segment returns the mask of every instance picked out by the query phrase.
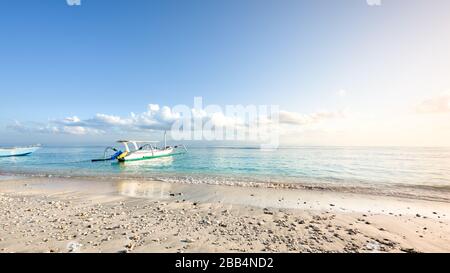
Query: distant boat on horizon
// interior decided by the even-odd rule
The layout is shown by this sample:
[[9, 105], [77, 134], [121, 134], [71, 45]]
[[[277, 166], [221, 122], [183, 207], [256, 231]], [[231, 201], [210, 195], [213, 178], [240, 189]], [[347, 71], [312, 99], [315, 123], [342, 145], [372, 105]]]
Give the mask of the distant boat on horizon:
[[39, 149], [40, 149], [41, 146], [39, 145], [31, 145], [33, 146], [15, 147], [0, 147], [0, 157], [7, 157], [22, 156], [26, 156], [31, 154]]

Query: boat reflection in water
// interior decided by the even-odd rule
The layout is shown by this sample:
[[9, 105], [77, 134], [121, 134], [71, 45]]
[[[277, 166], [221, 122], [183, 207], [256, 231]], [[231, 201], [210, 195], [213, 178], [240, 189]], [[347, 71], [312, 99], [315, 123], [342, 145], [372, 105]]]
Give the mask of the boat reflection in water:
[[[165, 199], [170, 197], [171, 190], [174, 186], [172, 184], [163, 182], [144, 180], [139, 181], [135, 180], [125, 180], [117, 182], [117, 189], [119, 194], [132, 197], [140, 197], [158, 199]], [[170, 167], [174, 161], [174, 157], [162, 157], [144, 161], [131, 161], [124, 163], [120, 162], [114, 163], [121, 171], [133, 177], [140, 177], [158, 170]]]
[[144, 181], [140, 182], [136, 181], [121, 181], [117, 183], [117, 190], [119, 194], [124, 196], [144, 198], [155, 199], [168, 199], [172, 191], [173, 185], [169, 183], [160, 182]]

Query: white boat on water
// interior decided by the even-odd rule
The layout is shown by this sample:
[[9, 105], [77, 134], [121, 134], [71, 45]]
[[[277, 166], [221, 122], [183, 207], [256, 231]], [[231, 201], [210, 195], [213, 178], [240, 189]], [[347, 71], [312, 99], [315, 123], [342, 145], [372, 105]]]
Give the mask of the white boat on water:
[[0, 147], [0, 157], [6, 157], [21, 156], [25, 156], [30, 154], [40, 149], [40, 146], [38, 145], [33, 145], [35, 146], [17, 147]]
[[125, 151], [117, 157], [118, 162], [134, 161], [145, 160], [163, 157], [176, 155], [177, 154], [185, 153], [185, 149], [183, 145], [184, 150], [180, 152], [175, 150], [180, 146], [171, 147], [173, 146], [166, 146], [159, 148], [153, 145], [153, 143], [158, 143], [158, 141], [146, 141], [124, 140], [117, 141], [125, 146]]
[[[116, 141], [124, 146], [124, 151], [119, 150], [115, 148], [111, 147], [106, 148], [103, 159], [96, 159], [92, 160], [93, 162], [100, 161], [117, 160], [120, 162], [125, 162], [146, 160], [177, 155], [185, 153], [188, 151], [184, 145], [171, 146], [167, 146], [166, 141], [166, 133], [164, 136], [164, 147], [158, 147], [154, 144], [160, 141], [150, 141], [128, 140], [122, 140]], [[107, 154], [110, 150], [115, 153], [107, 157]]]

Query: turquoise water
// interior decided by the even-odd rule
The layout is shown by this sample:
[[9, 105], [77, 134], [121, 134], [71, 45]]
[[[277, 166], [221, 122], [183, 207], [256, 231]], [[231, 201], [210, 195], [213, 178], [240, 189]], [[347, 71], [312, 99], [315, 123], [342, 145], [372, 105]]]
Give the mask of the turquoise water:
[[90, 176], [156, 179], [169, 182], [223, 184], [265, 184], [273, 186], [281, 185], [336, 189], [370, 189], [388, 192], [404, 193], [422, 189], [441, 194], [448, 194], [450, 190], [450, 148], [368, 148], [322, 147], [285, 148], [275, 151], [266, 151], [249, 148], [190, 148], [187, 154], [172, 157], [122, 164], [109, 162], [91, 163], [90, 159], [103, 157], [103, 147], [45, 147], [28, 157], [0, 158], [0, 175], [22, 174], [37, 176], [70, 176], [77, 177]]

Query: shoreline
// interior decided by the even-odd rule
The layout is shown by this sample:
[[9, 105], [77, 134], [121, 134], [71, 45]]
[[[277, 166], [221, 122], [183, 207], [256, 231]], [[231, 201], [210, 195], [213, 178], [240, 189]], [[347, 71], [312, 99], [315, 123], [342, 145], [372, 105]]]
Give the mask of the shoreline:
[[[371, 187], [360, 183], [355, 185], [345, 184], [340, 185], [327, 182], [282, 182], [278, 181], [268, 182], [262, 182], [257, 179], [239, 180], [227, 176], [217, 175], [196, 175], [204, 178], [198, 181], [191, 181], [192, 174], [167, 175], [155, 175], [155, 177], [147, 177], [128, 175], [70, 175], [54, 173], [44, 173], [40, 174], [24, 172], [0, 172], [0, 180], [5, 179], [59, 179], [101, 181], [131, 181], [154, 182], [160, 182], [179, 185], [201, 185], [224, 186], [248, 188], [276, 189], [285, 190], [297, 190], [314, 191], [336, 193], [338, 194], [343, 193], [380, 196], [416, 200], [443, 202], [450, 203], [450, 187], [446, 186], [442, 186], [414, 185], [410, 187], [402, 184], [394, 185], [387, 185], [382, 184]], [[215, 180], [220, 176], [221, 180]]]
[[450, 252], [450, 203], [353, 193], [307, 190], [169, 183], [156, 181], [101, 179], [36, 178], [2, 177], [0, 184], [0, 252], [417, 252]]

